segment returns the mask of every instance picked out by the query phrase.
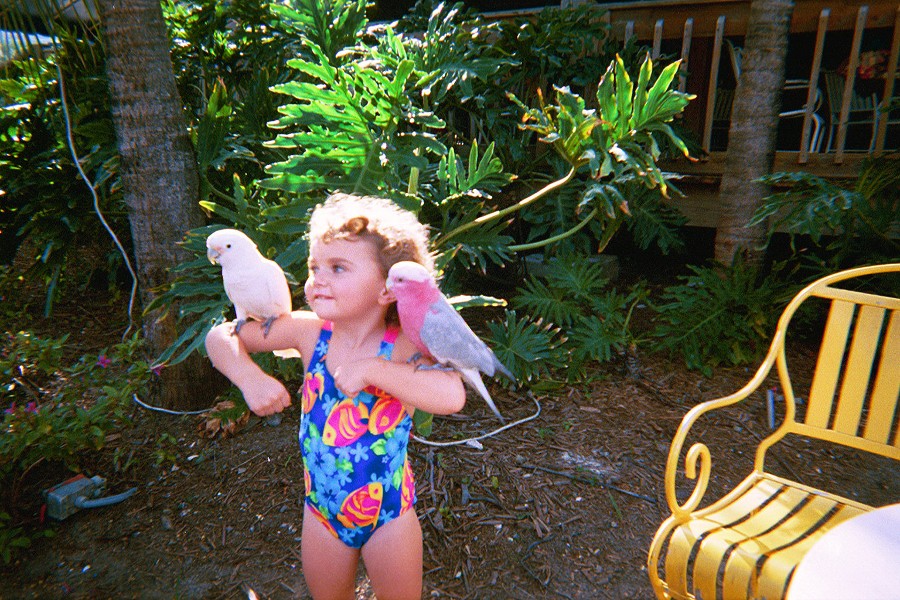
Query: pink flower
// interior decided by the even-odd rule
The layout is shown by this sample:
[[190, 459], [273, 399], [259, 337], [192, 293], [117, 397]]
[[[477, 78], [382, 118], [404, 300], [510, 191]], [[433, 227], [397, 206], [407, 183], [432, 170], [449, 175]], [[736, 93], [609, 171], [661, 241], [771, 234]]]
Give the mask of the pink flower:
[[102, 368], [107, 368], [112, 364], [112, 360], [105, 355], [99, 355], [98, 359], [96, 364]]
[[[859, 56], [858, 64], [856, 74], [857, 78], [867, 80], [871, 79], [882, 78], [885, 74], [889, 54], [887, 50], [870, 50], [862, 52]], [[838, 69], [839, 74], [846, 78], [849, 64], [849, 57], [841, 63]]]

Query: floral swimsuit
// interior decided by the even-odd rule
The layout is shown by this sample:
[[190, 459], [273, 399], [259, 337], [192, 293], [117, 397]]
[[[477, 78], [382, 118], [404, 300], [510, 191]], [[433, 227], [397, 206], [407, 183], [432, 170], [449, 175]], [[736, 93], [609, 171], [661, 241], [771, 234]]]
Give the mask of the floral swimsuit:
[[[406, 512], [416, 501], [414, 480], [407, 454], [412, 418], [397, 399], [372, 386], [367, 387], [353, 398], [349, 398], [337, 389], [326, 367], [328, 344], [332, 334], [332, 323], [324, 322], [302, 386], [302, 416], [299, 434], [303, 463], [307, 507], [334, 536], [350, 547], [361, 548], [377, 529]], [[390, 326], [381, 343], [379, 355], [389, 361], [399, 329]]]

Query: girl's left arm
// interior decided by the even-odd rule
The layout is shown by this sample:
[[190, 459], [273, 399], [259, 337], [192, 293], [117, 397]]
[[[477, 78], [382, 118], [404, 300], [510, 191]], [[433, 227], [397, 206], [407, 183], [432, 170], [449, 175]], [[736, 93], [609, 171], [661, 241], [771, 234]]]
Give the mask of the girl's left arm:
[[368, 385], [374, 386], [397, 398], [407, 407], [421, 410], [434, 414], [443, 415], [459, 412], [465, 406], [466, 394], [461, 377], [455, 370], [435, 369], [417, 369], [416, 363], [405, 362], [416, 351], [407, 340], [401, 336], [395, 345], [394, 360], [388, 361], [379, 357], [366, 359], [337, 368], [333, 374], [336, 385], [347, 395], [351, 397]]

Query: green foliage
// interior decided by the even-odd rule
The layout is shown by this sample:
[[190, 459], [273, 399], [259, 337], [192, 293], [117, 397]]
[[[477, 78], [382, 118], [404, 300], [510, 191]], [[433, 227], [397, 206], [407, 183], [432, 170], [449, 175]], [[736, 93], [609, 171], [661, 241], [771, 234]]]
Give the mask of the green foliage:
[[0, 511], [0, 558], [2, 558], [4, 564], [8, 565], [22, 550], [30, 547], [32, 542], [32, 537], [51, 537], [55, 534], [50, 530], [44, 530], [34, 534], [30, 534], [20, 527], [14, 527], [9, 524], [12, 518], [10, 514], [4, 511]]
[[170, 434], [164, 432], [155, 442], [155, 448], [153, 452], [155, 466], [159, 467], [163, 467], [167, 465], [177, 466], [177, 451], [179, 447], [177, 439]]
[[533, 132], [518, 127], [517, 113], [506, 101], [506, 93], [512, 93], [530, 107], [537, 102], [540, 94], [549, 91], [552, 86], [588, 90], [597, 84], [607, 66], [615, 56], [614, 43], [609, 34], [609, 27], [604, 18], [605, 8], [586, 3], [568, 8], [549, 7], [536, 14], [498, 21], [499, 31], [487, 50], [489, 56], [507, 60], [494, 80], [465, 107], [474, 117], [472, 124], [479, 127], [479, 133], [496, 142], [507, 168], [521, 174], [538, 174], [547, 170], [546, 164], [550, 154], [535, 153]]
[[27, 331], [20, 331], [12, 335], [7, 333], [0, 365], [0, 374], [8, 385], [3, 392], [8, 393], [13, 391], [16, 385], [14, 378], [27, 372], [30, 379], [36, 378], [40, 381], [45, 381], [55, 374], [62, 360], [65, 345], [68, 338], [68, 334], [56, 339], [39, 338]]
[[[175, 284], [148, 309], [177, 305], [180, 335], [158, 362], [177, 362], [202, 346], [204, 334], [230, 311], [218, 273], [203, 257], [205, 236], [222, 225], [247, 231], [266, 255], [277, 260], [293, 280], [301, 280], [307, 245], [303, 238], [310, 209], [331, 191], [382, 195], [412, 210], [437, 233], [434, 244], [447, 286], [453, 290], [464, 270], [506, 264], [515, 253], [550, 244], [571, 252], [602, 249], [630, 215], [636, 188], [647, 188], [663, 194], [670, 188], [655, 163], [666, 143], [684, 153], [685, 148], [668, 124], [691, 98], [670, 89], [678, 64], [659, 69], [632, 44], [611, 64], [613, 44], [597, 7], [542, 11], [535, 21], [489, 22], [460, 5], [421, 3], [415, 11], [420, 27], [414, 36], [407, 20], [396, 26], [368, 27], [364, 1], [260, 3], [168, 0], [162, 5], [170, 33], [178, 87], [186, 106], [201, 179], [201, 203], [214, 224], [188, 233], [184, 243], [195, 258], [174, 269]], [[90, 177], [105, 186], [104, 200], [117, 190], [115, 164], [112, 138], [99, 139]], [[669, 225], [652, 199], [643, 203], [647, 237], [668, 241]], [[508, 158], [521, 169], [522, 189], [541, 189], [518, 202], [507, 189], [513, 178], [502, 163]], [[94, 94], [93, 112], [108, 121], [106, 95]], [[534, 133], [558, 150], [556, 154], [534, 152]], [[546, 103], [538, 90], [556, 84], [555, 103]], [[586, 90], [590, 105], [565, 85]], [[51, 97], [50, 77], [37, 87]], [[592, 348], [585, 356], [603, 356], [603, 348]], [[546, 173], [562, 174], [548, 185]], [[52, 161], [64, 147], [57, 142]], [[510, 90], [522, 97], [511, 102]]]
[[[64, 78], [71, 135], [83, 169], [91, 177], [98, 195], [98, 206], [115, 228], [126, 229], [124, 205], [118, 184], [115, 138], [109, 111], [108, 90], [102, 53], [91, 49], [92, 40], [64, 36], [56, 53], [46, 58], [27, 57], [10, 65], [0, 77], [0, 195], [4, 196], [0, 210], [0, 261], [10, 263], [20, 248], [25, 249], [26, 278], [43, 282], [47, 289], [45, 313], [50, 314], [62, 278], [75, 250], [87, 246], [99, 247], [102, 252], [112, 253], [112, 244], [94, 213], [94, 201], [89, 188], [81, 178], [68, 147], [65, 114], [62, 104], [59, 74]], [[79, 275], [87, 279], [91, 272], [72, 270], [70, 277], [79, 284]], [[121, 260], [115, 260], [102, 267], [114, 272]]]
[[631, 315], [636, 305], [646, 300], [647, 290], [643, 284], [636, 285], [625, 295], [611, 288], [603, 264], [572, 256], [550, 260], [545, 281], [532, 276], [519, 291], [512, 303], [538, 319], [552, 324], [562, 332], [558, 349], [564, 358], [563, 362], [569, 369], [569, 377], [574, 379], [580, 375], [580, 366], [589, 361], [606, 362], [625, 352], [634, 341], [630, 328]]
[[386, 65], [395, 69], [401, 60], [412, 60], [415, 71], [424, 74], [417, 82], [423, 102], [452, 118], [452, 109], [459, 109], [478, 99], [497, 77], [518, 62], [508, 58], [491, 56], [492, 38], [498, 30], [499, 22], [489, 23], [460, 3], [448, 8], [449, 4], [441, 3], [433, 8], [430, 2], [419, 2], [414, 10], [422, 11], [429, 7], [430, 12], [425, 19], [406, 19], [399, 21], [396, 35], [390, 30], [381, 38], [375, 55]]
[[[14, 333], [4, 332], [3, 349], [0, 353], [0, 406], [4, 408], [0, 436], [0, 485], [7, 490], [16, 489], [27, 472], [41, 462], [59, 462], [77, 472], [86, 452], [104, 447], [107, 435], [128, 421], [125, 409], [132, 404], [132, 395], [143, 392], [153, 376], [148, 364], [139, 358], [140, 342], [137, 335], [96, 355], [85, 355], [69, 366], [64, 366], [65, 338], [41, 338], [25, 331]], [[0, 555], [7, 564], [35, 538], [51, 535], [50, 531], [28, 531], [14, 524], [9, 514], [0, 509]]]
[[535, 383], [548, 374], [552, 368], [561, 368], [564, 364], [564, 353], [560, 352], [561, 336], [559, 329], [551, 324], [535, 319], [519, 318], [515, 310], [505, 310], [505, 321], [486, 323], [490, 333], [489, 343], [500, 361], [510, 369], [519, 383], [526, 382]]
[[0, 372], [3, 378], [0, 400], [5, 407], [0, 444], [0, 481], [6, 481], [42, 460], [63, 462], [73, 470], [77, 470], [80, 453], [85, 450], [103, 448], [106, 434], [126, 421], [125, 409], [132, 402], [132, 395], [143, 391], [151, 376], [149, 365], [138, 357], [140, 342], [136, 335], [97, 356], [84, 356], [73, 365], [64, 368], [60, 360], [66, 338], [42, 340], [24, 331], [16, 334], [5, 333], [9, 350], [0, 355]]
[[656, 191], [636, 186], [630, 186], [629, 207], [631, 218], [627, 220], [626, 224], [637, 246], [645, 250], [654, 244], [664, 255], [683, 250], [684, 242], [680, 234], [680, 229], [687, 224], [687, 218], [674, 207], [671, 203], [662, 201]]
[[[641, 66], [637, 80], [633, 82], [620, 56], [610, 65], [600, 82], [596, 94], [599, 110], [589, 109], [583, 98], [566, 88], [556, 88], [556, 105], [547, 105], [539, 95], [539, 108], [529, 108], [513, 96], [509, 96], [524, 112], [522, 127], [538, 133], [541, 141], [551, 144], [558, 154], [571, 168], [569, 177], [586, 171], [587, 178], [581, 185], [580, 199], [573, 215], [588, 214], [568, 230], [547, 239], [554, 243], [580, 232], [592, 219], [598, 219], [592, 230], [599, 240], [597, 244], [601, 252], [631, 214], [627, 198], [635, 195], [640, 187], [656, 191], [658, 196], [667, 197], [671, 185], [655, 163], [661, 156], [659, 137], [666, 140], [687, 157], [687, 148], [669, 124], [677, 113], [682, 111], [693, 96], [670, 89], [680, 63], [673, 63], [662, 70], [656, 80], [652, 82], [653, 64], [648, 54]], [[522, 249], [532, 249], [541, 245], [535, 242], [522, 245]], [[645, 214], [652, 214], [644, 202]]]
[[894, 154], [864, 160], [852, 187], [845, 187], [846, 183], [832, 181], [806, 173], [776, 173], [764, 178], [765, 182], [784, 190], [767, 197], [752, 219], [750, 226], [767, 223], [770, 238], [776, 230], [785, 230], [791, 236], [792, 248], [797, 249], [797, 236], [807, 236], [818, 249], [816, 273], [823, 274], [864, 263], [890, 262], [900, 256], [900, 244], [896, 241], [900, 230], [900, 155]]
[[667, 288], [656, 310], [658, 319], [652, 335], [655, 340], [654, 349], [682, 356], [688, 368], [700, 370], [709, 377], [712, 373], [712, 368], [722, 364], [731, 366], [751, 363], [759, 360], [765, 352], [779, 314], [794, 290], [774, 274], [762, 276], [758, 269], [750, 268], [738, 260], [731, 266], [690, 267], [694, 275], [679, 277], [684, 282]]
[[315, 46], [319, 48], [327, 55], [336, 58], [343, 49], [354, 45], [355, 39], [366, 24], [365, 14], [366, 0], [333, 0], [325, 2], [318, 0], [294, 0], [291, 6], [287, 4], [272, 4], [271, 9], [286, 30], [293, 30], [298, 38], [306, 38]]
[[271, 177], [263, 183], [266, 187], [297, 193], [305, 193], [328, 189], [342, 189], [356, 192], [386, 195], [390, 189], [406, 189], [411, 168], [424, 169], [427, 165], [423, 155], [428, 152], [445, 153], [445, 147], [427, 132], [404, 127], [409, 123], [424, 130], [443, 127], [443, 123], [433, 115], [411, 104], [405, 85], [414, 68], [410, 61], [403, 61], [394, 72], [380, 72], [353, 62], [343, 68], [332, 66], [323, 50], [309, 43], [317, 61], [294, 59], [287, 64], [311, 78], [310, 82], [291, 82], [275, 86], [274, 90], [291, 98], [293, 102], [278, 109], [284, 115], [272, 126], [281, 132], [271, 145], [288, 152], [299, 151], [286, 160], [270, 165], [267, 170]]
[[[524, 127], [539, 133], [541, 141], [547, 142], [570, 164], [576, 167], [588, 166], [594, 180], [621, 180], [637, 179], [650, 188], [658, 187], [665, 197], [668, 187], [667, 181], [656, 165], [661, 153], [656, 135], [663, 135], [687, 157], [687, 148], [669, 124], [694, 96], [670, 88], [681, 62], [670, 63], [652, 83], [653, 64], [648, 53], [641, 66], [638, 81], [632, 81], [621, 58], [611, 63], [599, 84], [596, 95], [599, 111], [588, 109], [583, 99], [568, 88], [556, 88], [557, 105], [547, 105], [539, 97], [539, 109], [531, 109], [519, 103], [524, 112]], [[619, 203], [604, 190], [596, 189], [592, 195], [602, 201], [602, 211], [612, 218]]]

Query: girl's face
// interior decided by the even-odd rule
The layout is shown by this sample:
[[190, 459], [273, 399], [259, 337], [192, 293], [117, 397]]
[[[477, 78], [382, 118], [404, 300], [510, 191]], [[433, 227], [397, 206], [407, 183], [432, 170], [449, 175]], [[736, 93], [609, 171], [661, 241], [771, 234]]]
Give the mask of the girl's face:
[[311, 247], [308, 265], [308, 278], [304, 287], [308, 303], [319, 318], [330, 320], [350, 319], [367, 315], [374, 310], [383, 310], [389, 302], [389, 295], [385, 288], [385, 280], [374, 248], [368, 241], [339, 239], [327, 243], [321, 242], [314, 243]]

